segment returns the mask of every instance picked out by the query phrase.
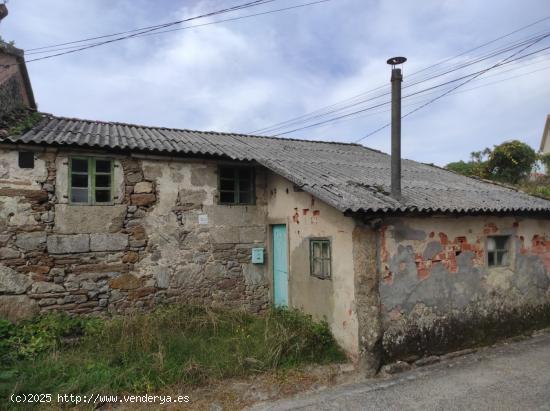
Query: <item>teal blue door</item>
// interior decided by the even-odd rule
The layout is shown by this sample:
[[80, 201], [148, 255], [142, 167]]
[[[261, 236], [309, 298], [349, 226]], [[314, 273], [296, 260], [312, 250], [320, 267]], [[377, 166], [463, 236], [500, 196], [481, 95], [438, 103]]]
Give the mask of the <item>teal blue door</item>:
[[274, 225], [272, 230], [273, 234], [273, 254], [274, 296], [274, 305], [277, 307], [288, 307], [288, 278], [287, 255], [287, 244], [286, 225]]

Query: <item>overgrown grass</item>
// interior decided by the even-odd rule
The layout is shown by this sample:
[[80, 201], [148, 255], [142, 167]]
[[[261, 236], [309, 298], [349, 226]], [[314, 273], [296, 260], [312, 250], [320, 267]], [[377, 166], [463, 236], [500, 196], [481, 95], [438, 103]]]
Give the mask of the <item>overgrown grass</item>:
[[546, 178], [544, 179], [540, 179], [534, 182], [530, 181], [524, 183], [519, 186], [520, 189], [530, 194], [545, 198], [550, 199], [550, 179]]
[[8, 131], [8, 135], [21, 135], [25, 133], [31, 129], [42, 119], [42, 115], [37, 112], [32, 112], [23, 118], [18, 120], [18, 122], [10, 127]]
[[293, 310], [274, 310], [261, 317], [239, 312], [184, 306], [168, 306], [149, 313], [141, 313], [104, 320], [75, 318], [59, 315], [48, 315], [16, 326], [0, 321], [0, 398], [5, 398], [12, 393], [69, 393], [82, 394], [94, 392], [109, 393], [139, 393], [152, 392], [176, 383], [188, 386], [206, 384], [209, 380], [258, 373], [271, 369], [292, 367], [308, 363], [326, 363], [346, 360], [345, 356], [337, 346], [325, 322], [314, 322], [310, 317]]

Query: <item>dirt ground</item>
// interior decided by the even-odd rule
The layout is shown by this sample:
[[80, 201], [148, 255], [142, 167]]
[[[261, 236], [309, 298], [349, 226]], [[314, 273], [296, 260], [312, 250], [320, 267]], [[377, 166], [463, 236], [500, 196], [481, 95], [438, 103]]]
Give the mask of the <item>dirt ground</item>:
[[176, 404], [136, 404], [112, 405], [106, 404], [98, 408], [102, 411], [113, 410], [120, 411], [141, 410], [155, 410], [159, 409], [171, 411], [178, 410], [209, 411], [227, 411], [240, 410], [261, 401], [271, 401], [292, 396], [301, 393], [320, 391], [332, 386], [353, 381], [357, 375], [355, 369], [352, 364], [337, 364], [322, 366], [310, 366], [297, 369], [275, 371], [242, 378], [227, 379], [215, 382], [206, 386], [190, 390], [183, 388], [172, 387], [158, 394], [175, 397], [179, 395], [189, 396], [189, 402]]

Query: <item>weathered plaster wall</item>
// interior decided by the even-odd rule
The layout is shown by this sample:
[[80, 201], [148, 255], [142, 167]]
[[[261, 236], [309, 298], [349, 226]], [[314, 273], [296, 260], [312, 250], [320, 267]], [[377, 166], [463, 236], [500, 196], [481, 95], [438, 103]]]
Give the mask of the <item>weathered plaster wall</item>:
[[380, 367], [382, 359], [382, 338], [383, 334], [380, 301], [379, 285], [380, 279], [377, 261], [379, 241], [376, 230], [364, 224], [358, 223], [353, 232], [353, 254], [355, 285], [355, 303], [357, 310], [359, 354], [361, 369], [369, 375], [373, 375], [377, 373]]
[[48, 172], [45, 160], [37, 154], [35, 154], [35, 167], [31, 169], [21, 169], [18, 165], [18, 152], [14, 150], [0, 150], [0, 183], [2, 188], [18, 188], [39, 189], [43, 186], [40, 185], [45, 182], [48, 176]]
[[[0, 156], [0, 315], [15, 319], [31, 315], [40, 311], [59, 310], [77, 314], [151, 307], [160, 302], [182, 300], [186, 302], [212, 304], [243, 308], [257, 312], [267, 308], [269, 299], [265, 267], [251, 264], [250, 255], [252, 246], [266, 246], [266, 229], [265, 176], [259, 168], [257, 175], [257, 204], [252, 206], [217, 206], [217, 164], [212, 161], [155, 161], [110, 155], [114, 160], [114, 201], [112, 205], [68, 205], [68, 159], [70, 154], [106, 156], [99, 152], [36, 151], [35, 169], [25, 170], [18, 168], [17, 151], [1, 149]], [[199, 215], [208, 216], [208, 224], [199, 224]]]
[[[549, 316], [547, 311], [550, 300], [550, 221], [524, 218], [470, 217], [451, 218], [434, 217], [422, 219], [405, 218], [386, 221], [381, 229], [380, 267], [381, 277], [380, 293], [384, 323], [384, 347], [387, 357], [402, 357], [408, 354], [420, 354], [431, 351], [443, 351], [448, 347], [465, 343], [468, 338], [480, 340], [485, 332], [508, 333], [508, 328], [518, 325], [514, 322], [522, 318], [524, 323]], [[487, 267], [485, 244], [487, 235], [511, 235], [511, 261], [508, 267]]]
[[[295, 192], [291, 182], [271, 172], [268, 177], [268, 215], [270, 224], [287, 224], [289, 255], [289, 304], [311, 314], [318, 319], [326, 319], [336, 339], [343, 348], [357, 360], [359, 352], [358, 339], [358, 326], [354, 290], [354, 262], [352, 237], [355, 226], [354, 220], [310, 195], [304, 192]], [[309, 242], [310, 237], [325, 237], [331, 239], [332, 255], [332, 279], [320, 279], [310, 275]]]

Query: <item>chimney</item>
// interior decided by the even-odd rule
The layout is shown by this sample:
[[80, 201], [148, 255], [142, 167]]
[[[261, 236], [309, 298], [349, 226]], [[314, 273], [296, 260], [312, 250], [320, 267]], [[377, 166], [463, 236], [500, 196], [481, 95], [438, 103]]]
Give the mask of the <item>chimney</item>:
[[405, 57], [394, 57], [387, 60], [387, 63], [392, 66], [391, 82], [392, 86], [392, 103], [391, 126], [391, 195], [395, 200], [401, 201], [401, 85], [403, 78], [402, 73], [400, 68], [396, 68], [396, 65], [402, 64], [407, 61]]

